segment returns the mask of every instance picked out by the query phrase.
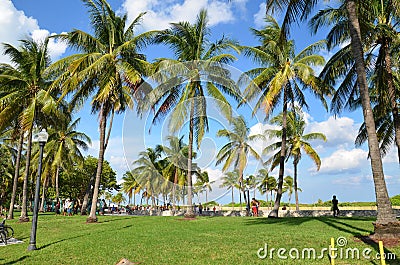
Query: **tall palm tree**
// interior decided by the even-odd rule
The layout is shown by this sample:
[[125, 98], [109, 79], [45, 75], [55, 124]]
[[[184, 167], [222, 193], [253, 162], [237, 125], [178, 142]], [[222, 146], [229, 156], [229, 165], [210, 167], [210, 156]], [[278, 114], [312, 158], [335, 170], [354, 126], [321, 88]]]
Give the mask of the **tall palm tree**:
[[[301, 151], [303, 150], [313, 161], [317, 167], [317, 171], [320, 169], [321, 161], [318, 154], [308, 141], [313, 140], [321, 140], [326, 141], [326, 137], [324, 134], [315, 132], [304, 134], [306, 124], [302, 110], [296, 106], [292, 111], [288, 112], [287, 119], [287, 141], [286, 162], [290, 157], [293, 158], [294, 172], [294, 188], [296, 203], [296, 210], [299, 210], [298, 201], [298, 163], [300, 162], [302, 155]], [[268, 152], [274, 150], [279, 150], [267, 162], [272, 163], [271, 170], [279, 164], [280, 154], [281, 142], [276, 142], [265, 148], [264, 152]], [[271, 123], [282, 126], [282, 113], [271, 119]], [[283, 134], [281, 130], [268, 130], [268, 134], [274, 137], [279, 137]]]
[[250, 135], [250, 129], [247, 124], [243, 116], [241, 116], [232, 119], [233, 130], [224, 129], [217, 131], [217, 137], [226, 137], [229, 142], [222, 147], [219, 151], [216, 157], [216, 165], [225, 162], [221, 171], [226, 172], [232, 165], [233, 168], [238, 170], [239, 178], [239, 183], [245, 199], [246, 201], [246, 196], [243, 184], [243, 176], [248, 159], [249, 154], [258, 160], [262, 160], [260, 156], [257, 152], [251, 145], [251, 142], [260, 139], [265, 138], [259, 134]]
[[226, 187], [228, 190], [231, 189], [231, 196], [232, 202], [231, 200], [232, 206], [232, 210], [234, 210], [234, 188], [237, 187], [238, 182], [240, 177], [239, 176], [238, 170], [235, 170], [231, 172], [226, 172], [222, 178], [221, 177], [222, 182], [220, 186], [220, 188], [222, 188]]
[[278, 189], [273, 210], [270, 212], [269, 217], [278, 217], [278, 213], [282, 192], [285, 159], [286, 155], [287, 113], [288, 104], [296, 101], [302, 106], [307, 106], [303, 92], [301, 88], [309, 89], [323, 104], [327, 108], [324, 96], [331, 93], [332, 89], [326, 85], [315, 75], [314, 66], [322, 66], [326, 60], [321, 56], [314, 53], [325, 46], [325, 41], [320, 41], [310, 45], [296, 55], [295, 50], [294, 42], [291, 40], [282, 39], [282, 30], [274, 18], [267, 15], [265, 20], [267, 24], [265, 28], [261, 30], [252, 29], [253, 34], [259, 39], [260, 45], [255, 47], [243, 47], [245, 55], [252, 58], [255, 62], [262, 65], [245, 73], [239, 81], [248, 83], [247, 76], [254, 79], [248, 84], [244, 93], [246, 100], [251, 100], [259, 96], [254, 112], [259, 108], [263, 108], [267, 117], [277, 106], [279, 102], [282, 102], [282, 129], [280, 163], [278, 182]]
[[[364, 54], [361, 30], [359, 17], [368, 12], [360, 13], [358, 7], [362, 5], [370, 9], [376, 8], [376, 4], [378, 0], [365, 1], [343, 0], [348, 17], [348, 30], [350, 34], [351, 45], [350, 45], [355, 67], [355, 71], [357, 75], [357, 82], [358, 90], [362, 107], [364, 120], [368, 137], [368, 145], [369, 151], [377, 205], [377, 224], [386, 224], [398, 221], [397, 220], [390, 203], [383, 171], [382, 160], [380, 154], [379, 145], [369, 92], [366, 74], [366, 65], [364, 59]], [[285, 23], [286, 28], [298, 18], [305, 19], [309, 14], [318, 1], [313, 0], [305, 1], [301, 1], [293, 0], [284, 2], [276, 0], [267, 0], [267, 12], [277, 8], [281, 10], [286, 10], [285, 15], [288, 19]], [[392, 6], [398, 9], [400, 4], [396, 1], [390, 1]]]
[[[206, 10], [201, 10], [195, 23], [184, 22], [172, 23], [170, 28], [159, 33], [155, 39], [155, 43], [162, 43], [169, 46], [175, 54], [175, 59], [169, 59], [163, 58], [159, 59], [155, 66], [157, 71], [152, 77], [160, 84], [148, 95], [148, 103], [145, 108], [151, 107], [155, 110], [153, 124], [165, 117], [168, 112], [172, 111], [169, 127], [173, 134], [185, 125], [185, 118], [189, 119], [188, 151], [187, 166], [187, 181], [188, 205], [192, 205], [192, 176], [189, 171], [194, 171], [192, 164], [194, 139], [197, 143], [197, 148], [201, 144], [204, 134], [208, 129], [207, 102], [211, 101], [220, 108], [222, 114], [230, 120], [231, 114], [231, 107], [223, 92], [237, 99], [239, 98], [239, 91], [224, 64], [232, 62], [236, 58], [232, 55], [224, 52], [231, 50], [238, 51], [236, 43], [224, 37], [212, 43], [210, 39], [210, 31], [208, 25], [207, 14]], [[185, 214], [188, 218], [194, 216], [192, 207], [188, 207]]]
[[30, 174], [32, 135], [34, 126], [46, 126], [52, 119], [45, 119], [45, 116], [51, 113], [57, 113], [56, 102], [54, 97], [57, 93], [57, 88], [51, 93], [47, 92], [52, 81], [50, 77], [45, 72], [46, 68], [50, 65], [50, 59], [47, 48], [48, 39], [42, 42], [36, 42], [31, 39], [21, 40], [21, 46], [17, 48], [9, 44], [3, 44], [4, 54], [8, 56], [12, 64], [0, 64], [0, 85], [1, 89], [0, 96], [0, 129], [4, 129], [12, 121], [18, 119], [21, 129], [21, 133], [27, 132], [27, 144], [26, 161], [24, 177], [22, 206], [21, 215], [19, 219], [22, 223], [30, 220], [27, 214], [27, 200], [28, 178]]
[[[63, 72], [53, 86], [62, 86], [65, 95], [74, 92], [71, 101], [72, 106], [81, 105], [88, 97], [93, 96], [91, 101], [93, 113], [99, 113], [99, 123], [100, 143], [97, 168], [94, 187], [91, 211], [87, 219], [88, 222], [97, 222], [96, 207], [98, 198], [100, 181], [104, 156], [111, 130], [114, 113], [123, 113], [128, 107], [133, 108], [134, 98], [138, 93], [139, 87], [143, 82], [142, 76], [147, 73], [150, 67], [144, 55], [139, 53], [140, 49], [144, 47], [153, 33], [147, 32], [135, 36], [134, 30], [144, 14], [139, 15], [131, 24], [127, 24], [127, 15], [118, 16], [108, 3], [104, 0], [82, 0], [88, 9], [90, 16], [90, 20], [94, 35], [78, 30], [58, 36], [66, 41], [74, 48], [83, 53], [72, 55], [60, 60], [53, 66], [53, 70]], [[106, 134], [107, 121], [109, 123], [107, 136]]]

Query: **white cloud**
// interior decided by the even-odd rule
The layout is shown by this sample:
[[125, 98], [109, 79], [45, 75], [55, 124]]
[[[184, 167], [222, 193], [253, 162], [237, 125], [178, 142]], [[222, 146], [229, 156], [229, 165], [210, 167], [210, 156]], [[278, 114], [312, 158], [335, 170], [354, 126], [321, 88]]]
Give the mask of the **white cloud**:
[[350, 185], [352, 186], [359, 185], [372, 182], [371, 181], [371, 178], [368, 176], [353, 176], [349, 177], [345, 177], [336, 179], [332, 181], [333, 184], [346, 185], [346, 186]]
[[[39, 29], [39, 27], [36, 19], [26, 16], [23, 11], [20, 11], [15, 8], [12, 1], [6, 0], [0, 0], [0, 8], [1, 12], [0, 21], [0, 39], [2, 43], [8, 43], [14, 46], [18, 45], [18, 41], [25, 38], [30, 35], [32, 31]], [[0, 58], [0, 62], [9, 62], [8, 58], [1, 53]]]
[[367, 159], [368, 152], [361, 149], [354, 149], [350, 150], [340, 149], [331, 154], [329, 157], [323, 158], [321, 160], [321, 167], [318, 173], [321, 174], [325, 173], [335, 175], [335, 174], [350, 173], [360, 172], [362, 168], [367, 167], [368, 162]]
[[266, 13], [266, 5], [265, 3], [261, 3], [259, 6], [259, 11], [255, 14], [253, 15], [254, 21], [255, 26], [259, 28], [260, 28], [265, 26], [265, 22], [264, 20]]
[[306, 129], [307, 132], [319, 132], [324, 134], [327, 138], [326, 146], [334, 146], [338, 148], [343, 148], [351, 146], [354, 146], [354, 141], [356, 136], [358, 132], [359, 124], [355, 124], [353, 119], [346, 117], [335, 118], [331, 116], [326, 121], [318, 122], [311, 122]]
[[126, 0], [122, 6], [124, 11], [128, 13], [128, 16], [131, 21], [141, 12], [147, 12], [142, 22], [142, 26], [145, 30], [164, 29], [169, 27], [169, 23], [173, 22], [188, 21], [192, 23], [194, 22], [199, 12], [203, 8], [207, 8], [208, 12], [209, 24], [211, 26], [221, 23], [228, 23], [234, 21], [235, 15], [234, 17], [233, 6], [243, 6], [244, 0], [231, 2], [215, 0], [185, 0], [182, 2], [174, 0]]
[[[62, 54], [64, 54], [67, 48], [67, 43], [53, 38], [50, 38], [48, 44], [48, 48], [49, 54], [53, 62], [60, 58]], [[42, 42], [44, 41], [46, 37], [56, 35], [56, 33], [51, 33], [47, 30], [43, 29], [36, 29], [31, 34], [33, 39], [37, 42]]]
[[[2, 43], [8, 43], [14, 46], [19, 46], [19, 40], [25, 39], [30, 35], [35, 41], [39, 40], [43, 40], [49, 34], [48, 30], [40, 29], [37, 20], [31, 17], [27, 17], [23, 11], [17, 10], [11, 1], [5, 0], [0, 0], [0, 8], [1, 12], [0, 21], [0, 39]], [[67, 46], [65, 43], [57, 42], [53, 38], [49, 43], [48, 49], [52, 60], [57, 60], [65, 51]], [[0, 62], [4, 62], [9, 63], [8, 57], [1, 54], [0, 52]]]

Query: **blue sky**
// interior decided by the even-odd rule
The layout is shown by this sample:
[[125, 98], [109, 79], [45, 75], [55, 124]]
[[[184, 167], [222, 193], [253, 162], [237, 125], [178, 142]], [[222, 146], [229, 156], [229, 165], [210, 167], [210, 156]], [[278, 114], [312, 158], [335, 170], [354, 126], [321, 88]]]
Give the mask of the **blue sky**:
[[[318, 173], [309, 158], [303, 156], [299, 166], [299, 186], [304, 190], [300, 194], [300, 201], [310, 203], [322, 199], [323, 201], [330, 200], [335, 193], [340, 201], [375, 201], [372, 176], [365, 146], [360, 148], [354, 148], [354, 137], [362, 121], [361, 110], [351, 113], [344, 113], [339, 117], [335, 117], [323, 109], [321, 105], [308, 95], [310, 109], [306, 111], [307, 131], [322, 132], [327, 136], [328, 142], [312, 142], [322, 159], [322, 166]], [[224, 35], [235, 39], [244, 45], [257, 45], [256, 41], [249, 32], [250, 27], [259, 28], [263, 26], [262, 19], [265, 8], [263, 1], [237, 0], [228, 1], [220, 0], [114, 0], [109, 3], [121, 13], [127, 12], [130, 20], [142, 12], [146, 11], [141, 30], [164, 29], [170, 22], [185, 21], [193, 21], [201, 8], [207, 8], [213, 37], [218, 38]], [[61, 1], [47, 0], [28, 1], [24, 0], [0, 0], [0, 41], [18, 45], [18, 40], [28, 36], [39, 39], [46, 35], [67, 32], [75, 28], [90, 32], [88, 15], [82, 2], [78, 0]], [[129, 167], [131, 163], [145, 147], [152, 147], [156, 144], [165, 142], [165, 137], [168, 133], [166, 121], [152, 127], [150, 135], [148, 131], [149, 118], [138, 119], [133, 111], [117, 117], [114, 123], [109, 146], [106, 152], [106, 158], [118, 173], [118, 180]], [[217, 180], [209, 199], [217, 198], [225, 191], [218, 188], [222, 174], [220, 166], [216, 167], [214, 157], [219, 148], [225, 144], [225, 140], [216, 138], [216, 131], [229, 126], [215, 109], [211, 108], [209, 113], [211, 118], [210, 131], [206, 136], [199, 152], [198, 164], [208, 172], [212, 180]], [[97, 116], [91, 114], [88, 103], [75, 115], [82, 118], [79, 128], [91, 137], [93, 145], [88, 153], [97, 156], [98, 144], [98, 131]], [[383, 160], [387, 184], [390, 196], [400, 193], [400, 180], [396, 153], [394, 147]], [[295, 40], [297, 49], [301, 50], [312, 42], [324, 37], [325, 31], [315, 36], [310, 35], [307, 26], [300, 25], [293, 28], [292, 36]], [[272, 126], [266, 123], [261, 113], [252, 118], [249, 114], [250, 106], [234, 110], [238, 114], [245, 115], [253, 133]], [[65, 44], [52, 41], [49, 48], [54, 61], [69, 53]], [[233, 65], [233, 71], [239, 74], [256, 66], [243, 56], [237, 55], [238, 59]], [[166, 57], [171, 54], [165, 47], [155, 46], [144, 50], [150, 61], [158, 57]], [[246, 174], [255, 174], [259, 165], [256, 161], [250, 160]], [[293, 175], [292, 164], [290, 160], [286, 167], [286, 174]], [[217, 200], [222, 203], [230, 201], [230, 194]], [[0, 62], [7, 62], [7, 58], [0, 54]], [[261, 148], [262, 143], [255, 143], [256, 148]], [[330, 53], [324, 51], [323, 55], [328, 58]], [[283, 199], [287, 202], [287, 194]], [[275, 170], [272, 175], [277, 176]]]

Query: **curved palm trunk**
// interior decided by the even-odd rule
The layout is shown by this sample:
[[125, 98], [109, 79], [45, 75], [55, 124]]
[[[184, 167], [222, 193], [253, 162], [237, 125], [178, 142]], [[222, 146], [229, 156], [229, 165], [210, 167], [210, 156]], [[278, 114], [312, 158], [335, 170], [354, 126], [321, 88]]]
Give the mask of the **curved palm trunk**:
[[387, 39], [385, 38], [383, 45], [385, 56], [385, 68], [388, 75], [388, 80], [387, 78], [390, 104], [392, 113], [393, 120], [395, 131], [395, 141], [397, 148], [398, 158], [400, 164], [400, 122], [399, 111], [398, 106], [396, 100], [397, 96], [396, 94], [396, 90], [393, 83], [392, 66], [389, 48], [389, 44]]
[[296, 207], [296, 211], [299, 211], [299, 206], [298, 191], [297, 174], [297, 166], [298, 162], [296, 157], [294, 163], [294, 183], [295, 199]]
[[282, 195], [283, 179], [284, 173], [284, 167], [286, 152], [286, 146], [287, 114], [287, 96], [286, 89], [285, 87], [284, 92], [283, 108], [282, 123], [282, 136], [281, 145], [280, 164], [278, 182], [278, 187], [275, 200], [274, 206], [268, 216], [270, 218], [277, 218], [280, 205], [280, 203]]
[[377, 204], [377, 224], [386, 224], [397, 221], [394, 213], [392, 209], [387, 190], [384, 176], [382, 162], [380, 154], [379, 146], [373, 114], [371, 106], [368, 88], [366, 78], [366, 71], [363, 56], [360, 28], [356, 11], [356, 4], [354, 0], [347, 0], [346, 4], [346, 8], [348, 12], [350, 24], [351, 46], [356, 66], [357, 77], [366, 128], [368, 136], [368, 144], [372, 171], [375, 188], [375, 192]]
[[31, 153], [32, 137], [32, 129], [29, 130], [29, 131], [27, 147], [26, 160], [26, 164], [23, 187], [23, 192], [22, 205], [21, 216], [19, 217], [19, 221], [22, 222], [28, 222], [29, 218], [27, 212], [28, 185], [28, 181], [30, 170], [29, 172], [30, 166]]
[[13, 183], [13, 188], [11, 198], [10, 206], [8, 215], [8, 219], [14, 219], [14, 209], [16, 194], [18, 182], [19, 173], [21, 156], [23, 145], [23, 132], [20, 133], [20, 134], [18, 146], [17, 156], [15, 164], [15, 169]]
[[191, 104], [190, 116], [189, 131], [189, 141], [188, 146], [189, 144], [188, 157], [188, 169], [187, 180], [188, 184], [187, 195], [187, 202], [188, 206], [185, 215], [185, 217], [192, 218], [195, 216], [192, 206], [192, 196], [193, 198], [192, 189], [192, 158], [193, 146], [193, 142], [194, 114], [194, 100], [192, 100], [190, 104]]
[[90, 215], [88, 216], [87, 221], [89, 223], [93, 222], [97, 222], [96, 210], [99, 191], [100, 182], [102, 171], [102, 167], [104, 159], [105, 147], [105, 140], [106, 118], [106, 113], [103, 105], [101, 110], [100, 117], [100, 127], [99, 125], [100, 133], [100, 140], [99, 153], [97, 169], [96, 173], [95, 182], [93, 193]]

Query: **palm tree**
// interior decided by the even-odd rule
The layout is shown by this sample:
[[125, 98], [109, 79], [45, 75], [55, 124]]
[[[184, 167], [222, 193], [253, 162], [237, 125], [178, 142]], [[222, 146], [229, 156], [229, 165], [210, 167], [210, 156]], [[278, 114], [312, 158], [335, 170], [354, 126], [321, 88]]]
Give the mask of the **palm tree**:
[[217, 158], [216, 165], [217, 165], [225, 161], [225, 162], [221, 171], [226, 172], [233, 164], [233, 168], [238, 170], [239, 178], [239, 183], [245, 199], [246, 201], [246, 197], [243, 185], [243, 175], [245, 168], [247, 165], [247, 160], [249, 155], [253, 156], [256, 160], [261, 160], [260, 156], [250, 145], [251, 142], [258, 139], [263, 139], [263, 136], [259, 134], [249, 135], [250, 129], [245, 121], [243, 115], [232, 119], [232, 123], [233, 127], [232, 131], [225, 129], [219, 130], [217, 133], [217, 137], [227, 137], [229, 142], [222, 147], [219, 151], [216, 158]]
[[[382, 160], [380, 154], [379, 145], [369, 92], [366, 74], [366, 65], [364, 59], [364, 54], [361, 30], [359, 17], [368, 12], [360, 13], [358, 8], [361, 4], [370, 10], [376, 7], [377, 0], [367, 1], [343, 0], [348, 17], [348, 28], [350, 35], [351, 45], [350, 45], [357, 75], [357, 80], [358, 90], [363, 111], [364, 120], [368, 137], [368, 145], [370, 157], [372, 173], [374, 182], [377, 205], [377, 219], [376, 223], [384, 225], [397, 221], [390, 202], [383, 171]], [[287, 1], [283, 2], [276, 0], [267, 0], [267, 12], [274, 8], [278, 8], [282, 10], [286, 9], [285, 18], [289, 18], [284, 23], [287, 27], [299, 17], [304, 20], [318, 1]], [[398, 9], [400, 4], [395, 1], [391, 1], [392, 6]], [[379, 229], [375, 229], [376, 232], [380, 232]]]
[[[18, 123], [16, 123], [14, 127], [13, 125], [12, 131], [8, 131], [11, 133], [11, 137], [9, 139], [12, 145], [16, 144], [16, 148], [17, 150], [16, 155], [14, 159], [14, 172], [13, 185], [9, 210], [7, 217], [7, 219], [11, 220], [14, 219], [14, 208], [15, 202], [18, 183], [18, 179], [20, 174], [20, 166], [24, 141], [24, 135]], [[18, 142], [16, 143], [17, 138]]]
[[172, 198], [173, 210], [175, 210], [176, 204], [176, 187], [179, 183], [183, 186], [185, 182], [184, 178], [186, 177], [185, 168], [187, 163], [188, 151], [188, 147], [183, 141], [183, 136], [179, 138], [174, 136], [168, 136], [167, 141], [169, 142], [169, 146], [163, 146], [162, 149], [166, 156], [164, 160], [168, 162], [167, 166], [163, 170], [164, 174], [173, 177], [172, 182], [173, 182], [172, 193]]
[[34, 126], [46, 126], [52, 119], [44, 119], [44, 116], [57, 111], [56, 104], [54, 97], [57, 93], [56, 88], [52, 93], [48, 93], [48, 89], [51, 82], [50, 78], [44, 73], [50, 62], [47, 47], [48, 39], [42, 42], [37, 43], [31, 39], [21, 40], [21, 46], [17, 48], [9, 44], [3, 44], [4, 52], [10, 59], [13, 64], [0, 64], [0, 85], [1, 89], [0, 102], [0, 129], [4, 129], [13, 121], [17, 119], [21, 127], [21, 133], [27, 132], [27, 144], [26, 161], [24, 177], [22, 206], [21, 215], [19, 219], [22, 223], [30, 220], [27, 214], [27, 199], [28, 179], [30, 174], [32, 135]]
[[[225, 64], [233, 61], [236, 57], [224, 52], [232, 49], [238, 51], [236, 43], [224, 37], [214, 43], [210, 42], [210, 31], [207, 25], [207, 14], [206, 10], [201, 10], [194, 25], [186, 22], [171, 23], [171, 27], [159, 33], [154, 42], [166, 44], [172, 49], [175, 55], [175, 59], [160, 58], [155, 66], [158, 71], [152, 76], [159, 84], [148, 96], [148, 103], [142, 109], [150, 108], [155, 109], [153, 123], [155, 123], [164, 117], [168, 112], [172, 111], [169, 127], [173, 134], [185, 125], [185, 118], [189, 118], [189, 126], [187, 168], [187, 181], [188, 205], [192, 205], [192, 172], [193, 144], [195, 139], [199, 148], [204, 135], [208, 128], [207, 102], [213, 99], [213, 103], [220, 108], [222, 114], [230, 120], [231, 114], [231, 107], [223, 92], [237, 99], [239, 95], [239, 91], [230, 76], [230, 72], [226, 69]], [[194, 216], [192, 207], [188, 207], [185, 214], [188, 218]]]
[[321, 41], [315, 43], [307, 47], [295, 56], [295, 47], [293, 41], [286, 40], [281, 38], [282, 31], [275, 19], [270, 16], [266, 16], [267, 26], [261, 30], [252, 29], [253, 34], [258, 38], [261, 44], [256, 47], [243, 47], [245, 55], [250, 57], [256, 62], [261, 64], [261, 66], [245, 73], [240, 80], [241, 83], [247, 82], [247, 76], [254, 79], [247, 86], [244, 93], [246, 100], [251, 100], [260, 95], [253, 113], [258, 109], [262, 107], [267, 117], [282, 100], [282, 111], [283, 115], [282, 130], [282, 144], [280, 158], [280, 165], [278, 181], [278, 189], [273, 211], [270, 212], [269, 217], [277, 217], [281, 199], [284, 171], [284, 165], [286, 154], [287, 109], [288, 103], [294, 104], [295, 100], [302, 106], [308, 107], [301, 87], [309, 89], [323, 104], [327, 108], [324, 96], [330, 93], [332, 89], [315, 76], [313, 67], [323, 65], [325, 61], [322, 56], [315, 54], [315, 52], [324, 46], [325, 42]]
[[115, 204], [119, 205], [124, 202], [126, 202], [126, 200], [122, 193], [120, 192], [117, 193], [117, 194], [112, 197], [112, 202], [117, 203]]
[[[123, 113], [128, 107], [132, 109], [134, 101], [133, 97], [138, 95], [139, 87], [143, 82], [142, 76], [148, 71], [149, 65], [145, 60], [145, 56], [139, 53], [140, 49], [144, 47], [152, 33], [148, 32], [135, 36], [134, 30], [144, 14], [139, 15], [131, 24], [127, 25], [127, 15], [119, 16], [114, 12], [109, 4], [104, 0], [82, 0], [88, 9], [93, 29], [94, 35], [78, 30], [74, 30], [68, 34], [64, 34], [59, 37], [65, 40], [74, 48], [82, 52], [81, 54], [75, 54], [60, 60], [53, 66], [53, 70], [64, 72], [54, 83], [54, 86], [61, 86], [64, 91], [64, 96], [74, 91], [71, 101], [71, 106], [80, 105], [89, 97], [93, 95], [91, 102], [93, 113], [99, 113], [99, 120], [100, 144], [91, 211], [87, 219], [88, 222], [97, 222], [96, 207], [98, 198], [100, 181], [104, 156], [111, 130], [114, 113]], [[106, 129], [109, 118], [108, 132], [106, 136]]]
[[49, 131], [49, 139], [46, 145], [46, 159], [52, 159], [51, 166], [54, 172], [54, 179], [56, 194], [56, 201], [59, 201], [59, 174], [61, 168], [66, 169], [70, 166], [83, 164], [84, 158], [80, 150], [86, 151], [91, 143], [91, 139], [83, 132], [76, 131], [76, 128], [80, 120], [80, 117], [74, 121], [67, 119], [61, 122], [60, 125]]
[[[303, 113], [300, 108], [296, 107], [287, 114], [287, 149], [285, 152], [287, 156], [286, 161], [291, 157], [293, 158], [294, 172], [294, 187], [296, 203], [296, 210], [299, 210], [298, 201], [298, 164], [302, 156], [301, 151], [302, 150], [312, 159], [317, 167], [317, 172], [320, 168], [321, 162], [319, 155], [307, 141], [312, 140], [321, 140], [326, 141], [326, 137], [324, 134], [315, 132], [304, 134], [306, 124]], [[268, 152], [272, 150], [278, 150], [273, 157], [270, 158], [266, 163], [272, 163], [271, 168], [271, 172], [279, 163], [281, 142], [276, 142], [265, 148], [264, 152]], [[282, 126], [282, 112], [281, 114], [271, 119], [271, 123]], [[274, 137], [279, 137], [283, 134], [281, 130], [268, 130], [268, 134]]]
[[291, 176], [287, 176], [284, 178], [283, 189], [283, 193], [287, 192], [288, 194], [288, 198], [289, 208], [290, 210], [290, 205], [291, 195], [293, 194], [294, 188], [294, 182], [292, 177]]
[[136, 205], [135, 194], [139, 193], [141, 188], [131, 171], [127, 171], [124, 175], [122, 179], [124, 181], [122, 184], [122, 191], [127, 194], [129, 198], [129, 202], [127, 203], [131, 204], [132, 200], [132, 196], [134, 197], [134, 201], [133, 204]]
[[238, 182], [240, 177], [239, 176], [238, 170], [235, 170], [231, 172], [226, 172], [222, 178], [221, 177], [222, 182], [220, 186], [220, 188], [228, 187], [227, 188], [228, 190], [231, 189], [232, 206], [232, 210], [234, 210], [234, 189], [236, 186]]
[[155, 197], [163, 183], [162, 169], [160, 165], [160, 160], [162, 149], [162, 147], [158, 145], [155, 149], [149, 148], [145, 151], [139, 152], [139, 157], [135, 162], [134, 160], [134, 165], [138, 165], [132, 171], [132, 172], [141, 188], [145, 190], [146, 197], [152, 199], [152, 204], [155, 205]]

